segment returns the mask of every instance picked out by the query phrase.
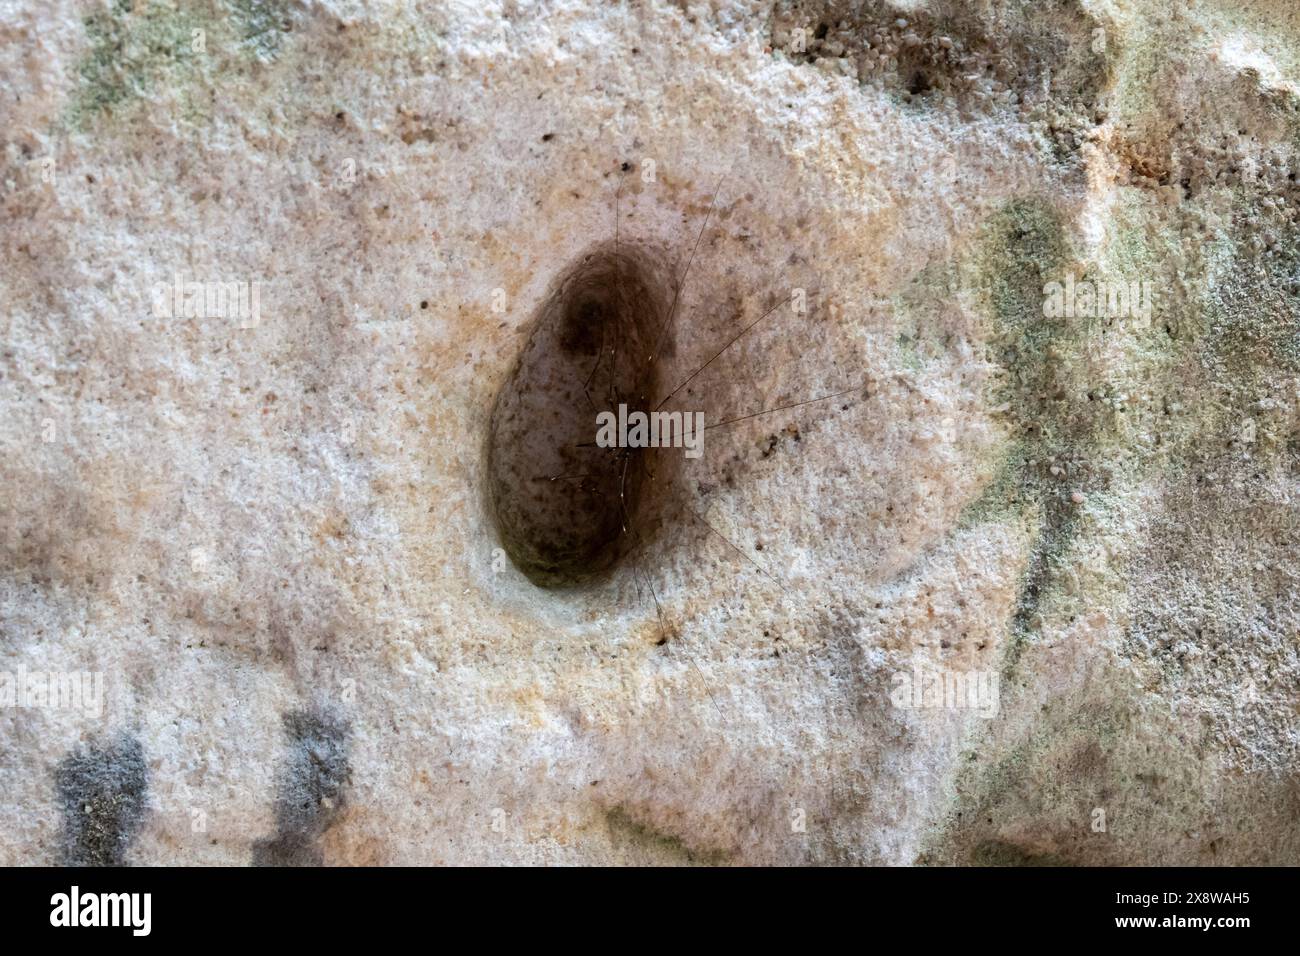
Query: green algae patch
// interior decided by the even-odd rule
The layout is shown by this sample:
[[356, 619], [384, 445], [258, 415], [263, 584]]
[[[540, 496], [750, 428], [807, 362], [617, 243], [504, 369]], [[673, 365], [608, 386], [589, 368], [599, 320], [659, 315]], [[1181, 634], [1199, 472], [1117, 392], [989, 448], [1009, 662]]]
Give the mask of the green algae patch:
[[84, 132], [105, 121], [128, 124], [135, 114], [132, 108], [152, 99], [175, 98], [180, 119], [195, 125], [206, 122], [219, 89], [231, 89], [239, 79], [280, 57], [293, 25], [291, 8], [282, 0], [214, 0], [208, 3], [186, 4], [169, 0], [116, 0], [111, 6], [93, 11], [82, 19], [88, 49], [76, 66], [76, 85], [65, 116], [70, 127]]
[[1010, 676], [1079, 521], [1079, 494], [1105, 487], [1106, 474], [1097, 467], [1097, 446], [1113, 428], [1111, 410], [1089, 383], [1085, 349], [1097, 326], [1089, 321], [1044, 314], [1051, 284], [1094, 279], [1079, 268], [1059, 212], [1042, 198], [1014, 199], [990, 219], [971, 265], [978, 309], [987, 317], [986, 341], [998, 373], [991, 387], [990, 401], [1008, 429], [1008, 442], [991, 482], [959, 519], [964, 526], [987, 520], [1029, 519], [1037, 524], [1037, 533], [1012, 621], [1006, 668]]
[[211, 39], [205, 31], [201, 38], [194, 31], [203, 31], [207, 25], [193, 13], [176, 5], [157, 2], [146, 3], [138, 11], [130, 0], [117, 0], [111, 7], [93, 12], [82, 20], [90, 48], [77, 67], [79, 85], [70, 107], [72, 124], [82, 129], [100, 115], [113, 113], [133, 100], [149, 96], [163, 85], [179, 83], [192, 74], [202, 53], [195, 49], [196, 45], [207, 46]]
[[284, 35], [289, 32], [290, 6], [283, 0], [226, 0], [241, 41], [242, 47], [262, 61], [273, 61], [280, 53]]
[[625, 854], [629, 853], [635, 857], [644, 857], [644, 863], [651, 865], [705, 866], [718, 866], [726, 863], [729, 855], [717, 849], [696, 850], [690, 847], [677, 836], [664, 833], [636, 819], [624, 808], [616, 807], [606, 812], [605, 817], [611, 838]]

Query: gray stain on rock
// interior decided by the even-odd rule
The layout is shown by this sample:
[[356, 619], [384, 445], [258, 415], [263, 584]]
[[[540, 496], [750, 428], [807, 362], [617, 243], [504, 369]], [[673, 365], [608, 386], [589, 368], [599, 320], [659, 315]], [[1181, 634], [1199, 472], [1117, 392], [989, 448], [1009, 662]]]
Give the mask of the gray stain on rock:
[[147, 773], [141, 742], [133, 736], [123, 735], [112, 743], [91, 745], [75, 749], [60, 762], [55, 774], [57, 790], [64, 810], [63, 859], [66, 864], [81, 866], [119, 866], [123, 864], [125, 852], [143, 819], [146, 807]]
[[322, 855], [317, 841], [337, 819], [351, 771], [348, 758], [349, 728], [343, 717], [328, 709], [314, 709], [309, 711], [295, 711], [284, 715], [284, 729], [289, 741], [289, 759], [279, 773], [275, 810], [277, 831], [274, 837], [257, 842], [253, 849], [253, 864], [260, 866], [309, 866], [322, 864]]

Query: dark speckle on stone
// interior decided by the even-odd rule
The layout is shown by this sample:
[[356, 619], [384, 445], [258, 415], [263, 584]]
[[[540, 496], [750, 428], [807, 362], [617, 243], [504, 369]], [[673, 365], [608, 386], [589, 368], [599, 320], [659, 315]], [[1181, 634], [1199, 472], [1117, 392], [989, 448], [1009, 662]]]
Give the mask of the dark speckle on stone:
[[113, 742], [76, 748], [61, 761], [56, 771], [56, 786], [64, 814], [63, 855], [65, 864], [79, 866], [119, 866], [123, 864], [125, 852], [143, 820], [146, 807], [147, 772], [141, 743], [134, 736], [124, 735]]
[[349, 729], [342, 717], [330, 710], [318, 709], [309, 711], [294, 711], [284, 716], [284, 728], [289, 744], [288, 760], [279, 773], [275, 809], [277, 831], [274, 837], [255, 843], [253, 850], [253, 864], [261, 866], [303, 866], [320, 865], [322, 861], [318, 840], [337, 819], [350, 773], [348, 757]]

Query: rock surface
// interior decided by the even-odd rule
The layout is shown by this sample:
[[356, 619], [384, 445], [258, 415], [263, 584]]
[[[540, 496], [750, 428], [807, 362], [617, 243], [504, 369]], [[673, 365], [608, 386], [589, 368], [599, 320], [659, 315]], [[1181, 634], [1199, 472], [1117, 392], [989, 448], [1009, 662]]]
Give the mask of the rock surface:
[[[0, 373], [0, 863], [1300, 863], [1300, 498], [1300, 17], [1291, 0], [884, 2], [388, 3], [335, 0], [19, 0], [0, 9], [0, 320], [5, 328]], [[702, 456], [655, 474], [661, 507], [616, 567], [574, 587], [537, 587], [502, 548], [487, 489], [488, 423], [553, 282], [597, 245], [649, 249], [679, 277], [662, 374], [679, 383], [763, 315], [674, 399], [714, 423], [835, 393], [836, 397], [709, 429]], [[977, 696], [934, 706], [921, 674], [959, 681]]]

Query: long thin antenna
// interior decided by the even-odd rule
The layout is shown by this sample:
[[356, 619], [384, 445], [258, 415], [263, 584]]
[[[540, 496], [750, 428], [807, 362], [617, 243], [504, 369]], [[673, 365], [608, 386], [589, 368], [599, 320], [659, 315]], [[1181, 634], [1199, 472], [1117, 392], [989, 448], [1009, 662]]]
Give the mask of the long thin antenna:
[[[620, 177], [615, 196], [615, 228], [614, 232], [615, 254], [614, 258], [615, 278], [615, 288], [617, 295], [617, 307], [620, 311], [623, 307], [622, 262], [619, 252], [621, 214], [620, 209], [621, 192], [626, 182], [626, 173], [625, 164], [620, 163]], [[610, 375], [606, 398], [607, 406], [615, 406], [622, 400], [617, 387], [618, 373], [618, 364], [617, 345], [621, 336], [621, 323], [616, 315], [614, 323], [614, 342], [610, 350]], [[606, 323], [602, 322], [602, 348], [604, 340], [603, 330]]]
[[793, 299], [793, 293], [784, 300], [774, 305], [729, 341], [729, 342], [675, 388], [653, 409], [658, 410], [691, 381], [702, 372], [737, 341], [779, 308]]
[[761, 573], [771, 580], [784, 591], [788, 591], [787, 585], [769, 573], [765, 568], [722, 533], [690, 506], [686, 505], [686, 509], [692, 513], [711, 532], [722, 540], [734, 551], [752, 564]]
[[847, 389], [816, 398], [801, 401], [779, 406], [740, 416], [705, 426], [706, 430], [748, 420], [765, 415], [806, 405], [829, 400], [857, 391], [861, 386], [854, 386]]
[[600, 342], [596, 359], [592, 369], [583, 387], [584, 394], [593, 411], [596, 411], [595, 403], [592, 401], [589, 389], [602, 360], [604, 352], [605, 336], [605, 323], [601, 323], [600, 334]]
[[709, 220], [713, 212], [720, 189], [724, 181], [730, 177], [732, 171], [730, 167], [719, 179], [712, 196], [711, 201], [682, 275], [676, 284], [670, 309], [656, 336], [652, 354], [648, 359], [652, 364], [657, 360], [663, 337], [675, 314], [681, 292], [694, 260]]
[[622, 532], [627, 534], [628, 526], [628, 514], [625, 495], [627, 471], [631, 456], [625, 454], [623, 457], [623, 466], [620, 480], [619, 497], [620, 501], [621, 521]]
[[[710, 700], [720, 719], [725, 723], [726, 719], [708, 681], [692, 655], [683, 648], [683, 653], [701, 681]], [[654, 602], [659, 622], [661, 642], [666, 643], [667, 637], [662, 608], [652, 583], [644, 569], [638, 566], [640, 572], [651, 595]]]
[[615, 253], [618, 254], [619, 234], [620, 198], [622, 189], [626, 178], [626, 173], [621, 163], [620, 168], [620, 178], [615, 197]]
[[[643, 579], [655, 605], [659, 629], [661, 643], [667, 643], [667, 630], [662, 607], [653, 584], [643, 565], [635, 562], [634, 567]], [[692, 654], [683, 646], [681, 650], [696, 673], [721, 721], [726, 722], [726, 718], [722, 711], [712, 688]], [[634, 528], [624, 527], [623, 533], [632, 535], [636, 542], [629, 554], [635, 555], [646, 548], [648, 541]]]

